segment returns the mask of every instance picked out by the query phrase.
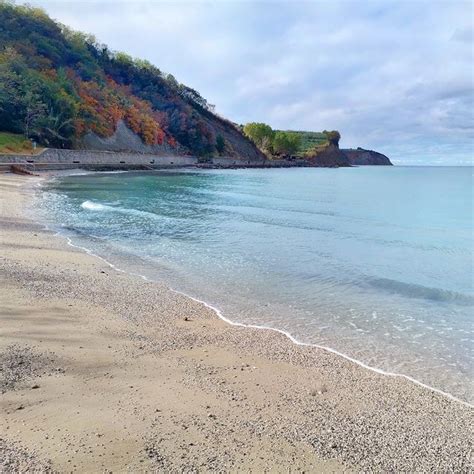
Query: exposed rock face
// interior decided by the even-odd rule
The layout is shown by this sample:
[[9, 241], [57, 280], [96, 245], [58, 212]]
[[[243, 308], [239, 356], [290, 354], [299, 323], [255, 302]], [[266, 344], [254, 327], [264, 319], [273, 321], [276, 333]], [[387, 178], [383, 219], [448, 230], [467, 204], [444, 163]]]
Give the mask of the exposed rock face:
[[104, 138], [100, 137], [94, 133], [88, 132], [83, 138], [79, 144], [79, 148], [87, 150], [111, 151], [124, 152], [130, 152], [162, 155], [174, 155], [185, 154], [186, 150], [178, 146], [174, 148], [166, 143], [162, 145], [146, 145], [139, 136], [127, 127], [122, 120], [118, 122], [116, 131], [112, 136]]
[[345, 154], [349, 161], [351, 165], [375, 165], [392, 166], [392, 164], [388, 157], [382, 154], [375, 151], [362, 149], [361, 147], [356, 149], [342, 149], [341, 152]]
[[[88, 150], [130, 152], [156, 155], [171, 156], [179, 156], [192, 154], [188, 149], [178, 144], [174, 148], [165, 142], [161, 145], [146, 145], [139, 136], [129, 129], [123, 121], [119, 121], [115, 132], [112, 136], [104, 138], [100, 137], [94, 133], [88, 132], [78, 144], [78, 148]], [[255, 161], [265, 161], [266, 157], [257, 148], [252, 142], [242, 135], [240, 131], [231, 124], [224, 120], [220, 120], [213, 117], [214, 120], [205, 119], [209, 126], [215, 128], [216, 134], [220, 134], [225, 139], [225, 157], [236, 160]]]
[[347, 156], [339, 149], [338, 145], [334, 143], [330, 143], [324, 150], [319, 151], [314, 155], [308, 159], [312, 166], [319, 167], [347, 167], [351, 165]]

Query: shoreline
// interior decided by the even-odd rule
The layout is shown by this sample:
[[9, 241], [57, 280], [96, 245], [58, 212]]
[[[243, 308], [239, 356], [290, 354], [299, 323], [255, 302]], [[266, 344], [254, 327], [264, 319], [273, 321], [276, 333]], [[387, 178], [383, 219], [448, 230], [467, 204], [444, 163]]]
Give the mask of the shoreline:
[[[458, 403], [470, 408], [474, 408], [474, 405], [451, 394], [435, 387], [426, 384], [406, 374], [386, 371], [382, 369], [368, 365], [363, 362], [333, 348], [313, 343], [307, 343], [297, 340], [290, 332], [269, 326], [243, 323], [231, 320], [224, 315], [221, 310], [212, 304], [174, 288], [165, 283], [168, 289], [173, 292], [184, 296], [212, 310], [219, 319], [232, 326], [259, 330], [272, 331], [285, 336], [295, 345], [300, 346], [314, 348], [329, 352], [361, 367], [387, 377], [392, 377], [405, 379], [423, 388], [436, 393]], [[68, 245], [72, 247], [80, 249], [90, 255], [103, 261], [115, 271], [141, 278], [146, 281], [152, 283], [160, 283], [141, 274], [128, 271], [118, 267], [106, 259], [87, 248], [73, 243], [71, 238], [58, 232], [54, 235], [66, 239]]]
[[[90, 409], [107, 412], [106, 423], [114, 424], [117, 420], [108, 407], [120, 408], [120, 415], [138, 424], [135, 434], [126, 446], [141, 445], [128, 458], [120, 460], [106, 449], [104, 468], [122, 469], [126, 467], [182, 469], [189, 465], [228, 470], [240, 468], [257, 471], [268, 464], [278, 471], [284, 471], [293, 463], [302, 470], [318, 469], [335, 471], [369, 469], [391, 470], [469, 469], [469, 421], [473, 416], [469, 407], [403, 379], [385, 376], [344, 359], [329, 349], [296, 344], [284, 332], [269, 328], [257, 329], [229, 321], [208, 304], [154, 282], [144, 281], [123, 271], [108, 274], [105, 270], [112, 265], [100, 256], [75, 250], [65, 242], [26, 218], [21, 211], [7, 208], [4, 200], [1, 218], [7, 225], [2, 237], [3, 263], [7, 290], [3, 296], [13, 309], [30, 302], [27, 314], [54, 301], [61, 317], [50, 326], [53, 336], [42, 342], [41, 349], [57, 352], [62, 359], [85, 360], [85, 369], [75, 372], [73, 362], [65, 362], [64, 389], [79, 382], [98, 388], [105, 382], [95, 379], [98, 371], [95, 360], [79, 347], [61, 347], [54, 341], [58, 334], [72, 336], [68, 329], [70, 308], [79, 307], [73, 321], [81, 328], [87, 328], [97, 341], [90, 351], [102, 351], [111, 340], [126, 347], [124, 354], [108, 355], [115, 373], [113, 390], [97, 391]], [[59, 471], [75, 465], [80, 470], [99, 458], [85, 450], [67, 454], [73, 460], [69, 465], [52, 441], [40, 443], [31, 430], [29, 415], [41, 418], [47, 412], [56, 411], [54, 394], [61, 376], [45, 374], [38, 378], [41, 390], [20, 386], [2, 393], [1, 407], [6, 409], [8, 422], [20, 432], [6, 438], [38, 452], [42, 459], [49, 459]], [[0, 342], [0, 352], [20, 341], [34, 347], [39, 338], [24, 333], [23, 322], [10, 317], [5, 320], [6, 335]], [[23, 185], [32, 178], [3, 175], [0, 179], [3, 198], [27, 202], [29, 194]], [[130, 365], [143, 375], [141, 382], [147, 395], [144, 402], [132, 392], [125, 403], [114, 391], [128, 394], [131, 373], [123, 373], [122, 365]], [[168, 409], [160, 409], [160, 432], [167, 432], [164, 440], [158, 434], [145, 405], [161, 391], [168, 393], [159, 400]], [[73, 436], [85, 429], [83, 419], [72, 422], [65, 417], [60, 425]], [[29, 322], [38, 329], [49, 325], [47, 310]], [[48, 399], [24, 404], [42, 390], [43, 384], [51, 385]], [[77, 406], [83, 398], [72, 392], [61, 401], [69, 408]], [[212, 432], [219, 426], [222, 446], [216, 447]], [[208, 455], [211, 448], [216, 451], [217, 460]], [[123, 435], [124, 431], [116, 427], [111, 433]], [[187, 448], [180, 448], [183, 439], [188, 439]], [[92, 311], [101, 314], [101, 318], [91, 318]], [[176, 389], [184, 400], [175, 400]], [[21, 402], [25, 405], [21, 410], [13, 408]], [[58, 419], [49, 422], [56, 427]]]
[[[269, 326], [253, 324], [247, 324], [232, 320], [224, 315], [220, 309], [212, 304], [194, 296], [176, 289], [165, 283], [170, 291], [184, 296], [214, 311], [218, 318], [230, 325], [239, 327], [262, 330], [273, 331], [283, 335], [289, 339], [292, 343], [299, 346], [316, 348], [327, 351], [348, 361], [358, 365], [363, 368], [384, 376], [405, 379], [421, 387], [446, 397], [451, 400], [470, 408], [474, 408], [473, 404], [441, 389], [429, 385], [406, 374], [384, 370], [367, 364], [362, 361], [331, 347], [313, 343], [306, 343], [295, 338], [290, 332], [277, 328]], [[86, 247], [74, 243], [72, 238], [46, 226], [45, 229], [55, 232], [55, 235], [65, 239], [70, 246], [80, 249], [87, 253], [103, 261], [116, 271], [140, 278], [151, 283], [158, 283], [158, 281], [149, 278], [142, 274], [128, 271], [121, 268]], [[42, 176], [42, 180], [37, 184], [40, 188], [44, 180], [48, 179], [53, 179], [59, 176], [76, 174], [71, 171], [60, 174], [55, 174], [46, 176]], [[86, 174], [101, 173], [125, 173], [128, 171], [90, 171]]]

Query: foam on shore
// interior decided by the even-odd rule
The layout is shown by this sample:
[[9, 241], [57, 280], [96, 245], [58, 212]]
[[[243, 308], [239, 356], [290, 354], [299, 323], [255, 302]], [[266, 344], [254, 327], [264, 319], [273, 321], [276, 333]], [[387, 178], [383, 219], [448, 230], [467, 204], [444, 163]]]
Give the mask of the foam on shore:
[[[316, 344], [301, 342], [295, 338], [288, 332], [274, 327], [236, 322], [224, 316], [220, 309], [213, 305], [207, 302], [188, 294], [170, 287], [168, 287], [172, 292], [182, 295], [199, 303], [212, 310], [220, 319], [233, 326], [262, 330], [272, 331], [285, 336], [293, 343], [300, 346], [316, 348], [329, 352], [358, 365], [363, 368], [388, 377], [402, 378], [411, 382], [419, 386], [448, 398], [467, 407], [474, 408], [473, 404], [460, 399], [449, 393], [428, 385], [409, 376], [399, 373], [385, 371], [381, 369], [367, 365], [363, 362], [332, 348]], [[156, 282], [144, 275], [122, 269], [107, 260], [86, 247], [74, 244], [71, 238], [58, 232], [55, 234], [65, 238], [69, 246], [82, 250], [88, 254], [101, 260], [116, 271], [138, 277], [148, 282]]]

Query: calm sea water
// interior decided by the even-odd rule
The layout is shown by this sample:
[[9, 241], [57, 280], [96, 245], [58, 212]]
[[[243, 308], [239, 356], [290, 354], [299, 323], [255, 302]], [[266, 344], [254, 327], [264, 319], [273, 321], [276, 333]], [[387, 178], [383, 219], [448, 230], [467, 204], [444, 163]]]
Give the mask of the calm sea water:
[[405, 374], [468, 401], [474, 401], [472, 316], [474, 312], [472, 168], [400, 167], [361, 167], [348, 169], [225, 170], [100, 174], [62, 177], [48, 183], [40, 200], [49, 222], [71, 236], [73, 240], [129, 270], [168, 282], [170, 286], [213, 304], [228, 318], [239, 322], [271, 326], [287, 331], [300, 341], [331, 347], [376, 368]]

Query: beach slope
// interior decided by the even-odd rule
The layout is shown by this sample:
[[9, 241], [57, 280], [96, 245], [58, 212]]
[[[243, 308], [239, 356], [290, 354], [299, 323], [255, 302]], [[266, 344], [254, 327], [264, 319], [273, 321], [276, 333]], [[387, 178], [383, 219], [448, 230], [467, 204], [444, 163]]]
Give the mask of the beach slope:
[[34, 188], [40, 178], [0, 175], [1, 279], [0, 350], [0, 471], [43, 470], [96, 472], [133, 470], [286, 472], [291, 471], [446, 471], [467, 472], [473, 469], [469, 455], [474, 413], [470, 407], [401, 378], [380, 375], [325, 350], [294, 345], [286, 336], [272, 331], [233, 326], [219, 319], [213, 309], [168, 289], [165, 284], [148, 282], [111, 268], [106, 262], [72, 246], [27, 216]]

